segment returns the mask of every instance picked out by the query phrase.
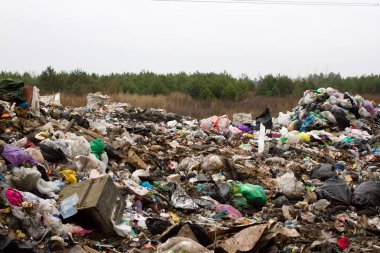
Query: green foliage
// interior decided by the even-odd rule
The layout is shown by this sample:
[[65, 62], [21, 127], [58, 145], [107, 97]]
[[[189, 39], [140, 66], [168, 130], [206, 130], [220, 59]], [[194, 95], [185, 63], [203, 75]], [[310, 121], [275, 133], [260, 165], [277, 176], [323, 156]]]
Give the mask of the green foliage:
[[56, 72], [50, 65], [40, 75], [33, 75], [29, 73], [5, 72], [0, 72], [0, 79], [11, 78], [17, 80], [23, 80], [26, 85], [36, 85], [45, 93], [64, 91], [80, 94], [85, 94], [89, 92], [101, 91], [109, 94], [121, 92], [124, 93], [135, 93], [143, 95], [149, 95], [168, 94], [172, 92], [180, 92], [188, 94], [194, 98], [198, 98], [210, 100], [223, 99], [239, 100], [246, 98], [250, 91], [258, 95], [275, 96], [286, 96], [290, 95], [301, 96], [306, 89], [315, 89], [321, 87], [331, 87], [353, 93], [369, 93], [380, 94], [380, 75], [374, 75], [344, 78], [339, 74], [334, 73], [324, 74], [314, 74], [304, 78], [300, 78], [292, 79], [284, 75], [278, 75], [276, 76], [269, 74], [254, 80], [245, 75], [236, 78], [225, 72], [221, 73], [201, 73], [197, 72], [190, 74], [182, 72], [176, 74], [172, 73], [166, 74], [157, 74], [147, 71], [143, 71], [139, 73], [113, 73], [106, 75], [100, 75], [93, 73], [88, 73], [82, 70], [78, 69], [68, 72]]

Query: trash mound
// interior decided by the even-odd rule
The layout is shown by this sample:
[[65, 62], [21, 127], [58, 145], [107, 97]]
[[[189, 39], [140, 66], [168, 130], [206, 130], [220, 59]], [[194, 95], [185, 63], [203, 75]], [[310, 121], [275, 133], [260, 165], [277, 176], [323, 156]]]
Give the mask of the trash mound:
[[108, 96], [98, 93], [89, 94], [87, 106], [79, 108], [66, 107], [61, 104], [59, 94], [39, 98], [38, 88], [24, 86], [22, 82], [6, 80], [0, 82], [0, 185], [1, 189], [0, 224], [0, 252], [343, 252], [378, 252], [380, 248], [380, 231], [379, 208], [380, 203], [379, 136], [380, 109], [374, 102], [329, 88], [306, 91], [296, 108], [272, 118], [270, 108], [263, 108], [263, 113], [255, 117], [248, 113], [235, 114], [232, 121], [225, 115], [198, 120], [169, 113], [161, 109], [140, 109], [126, 103], [111, 103]]

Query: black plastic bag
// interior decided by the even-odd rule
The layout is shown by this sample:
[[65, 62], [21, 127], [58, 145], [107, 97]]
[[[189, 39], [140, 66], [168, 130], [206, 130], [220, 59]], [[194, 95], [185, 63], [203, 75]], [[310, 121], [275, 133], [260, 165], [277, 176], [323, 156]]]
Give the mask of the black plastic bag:
[[105, 143], [105, 149], [104, 151], [108, 154], [106, 155], [110, 158], [108, 159], [119, 160], [121, 159], [121, 157], [118, 151], [111, 145], [107, 143]]
[[28, 245], [24, 242], [23, 241], [12, 238], [4, 234], [0, 233], [0, 253], [40, 253], [40, 251], [35, 248], [31, 245]]
[[312, 169], [311, 174], [311, 179], [318, 179], [322, 181], [325, 181], [329, 179], [329, 178], [333, 178], [337, 176], [334, 166], [330, 164], [321, 164], [321, 165]]
[[272, 118], [269, 108], [267, 108], [257, 117], [256, 118], [256, 130], [259, 130], [260, 128], [260, 124], [263, 124], [265, 127], [265, 129], [272, 129], [273, 125]]
[[378, 181], [366, 181], [368, 182], [364, 182], [357, 186], [353, 193], [351, 201], [352, 205], [362, 208], [379, 206], [380, 204], [380, 182]]
[[343, 131], [346, 127], [350, 127], [350, 121], [346, 118], [345, 114], [340, 112], [334, 111], [332, 111], [332, 113], [334, 116], [337, 122], [337, 127], [338, 125], [339, 130]]
[[62, 161], [66, 159], [66, 157], [62, 150], [49, 147], [43, 144], [40, 144], [39, 146], [44, 159], [52, 163], [56, 163]]
[[147, 218], [146, 220], [146, 224], [148, 228], [148, 229], [152, 235], [161, 234], [167, 230], [172, 224], [169, 221], [157, 218]]
[[316, 190], [317, 195], [319, 199], [326, 199], [332, 203], [330, 204], [349, 206], [351, 201], [351, 192], [347, 184], [343, 179], [339, 178], [330, 178], [325, 182], [323, 186]]

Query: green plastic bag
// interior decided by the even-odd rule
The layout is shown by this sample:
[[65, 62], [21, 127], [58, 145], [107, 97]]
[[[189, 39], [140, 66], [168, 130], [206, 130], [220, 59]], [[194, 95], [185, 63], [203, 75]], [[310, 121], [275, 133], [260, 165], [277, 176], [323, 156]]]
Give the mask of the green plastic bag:
[[105, 145], [103, 141], [99, 139], [97, 139], [95, 140], [90, 142], [91, 153], [95, 155], [99, 160], [101, 156], [105, 149]]
[[246, 184], [236, 183], [232, 183], [231, 187], [230, 188], [231, 193], [235, 194], [240, 193], [247, 199], [248, 204], [252, 205], [253, 207], [260, 208], [266, 205], [267, 200], [264, 189], [260, 186], [247, 183]]
[[248, 205], [247, 199], [244, 197], [236, 197], [231, 200], [231, 205], [235, 207], [235, 208], [242, 209], [246, 209]]

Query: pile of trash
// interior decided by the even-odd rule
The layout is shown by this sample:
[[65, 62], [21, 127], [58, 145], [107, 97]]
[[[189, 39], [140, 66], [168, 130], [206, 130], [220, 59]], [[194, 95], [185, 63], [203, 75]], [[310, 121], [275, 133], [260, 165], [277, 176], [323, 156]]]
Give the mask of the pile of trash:
[[98, 93], [88, 94], [86, 107], [76, 108], [65, 107], [60, 102], [59, 94], [40, 97], [37, 87], [24, 87], [22, 82], [3, 80], [0, 84], [0, 252], [252, 252], [378, 252], [380, 248], [380, 220], [379, 216], [380, 194], [380, 129], [380, 109], [374, 102], [329, 88], [306, 91], [299, 103], [292, 111], [272, 117], [269, 107], [254, 119], [250, 113], [233, 114], [232, 121], [225, 115], [198, 120], [169, 113], [161, 109], [141, 109], [126, 103], [111, 103], [108, 96]]

